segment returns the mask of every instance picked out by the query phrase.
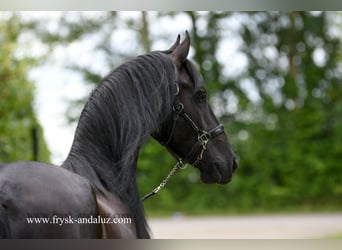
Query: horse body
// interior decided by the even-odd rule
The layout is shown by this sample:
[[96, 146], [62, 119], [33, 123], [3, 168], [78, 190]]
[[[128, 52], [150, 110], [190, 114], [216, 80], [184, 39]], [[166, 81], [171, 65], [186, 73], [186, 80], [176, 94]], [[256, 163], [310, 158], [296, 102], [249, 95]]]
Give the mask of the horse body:
[[[190, 42], [188, 32], [186, 39], [180, 44], [180, 37], [169, 50], [150, 53], [136, 58], [120, 66], [103, 79], [101, 83], [92, 93], [81, 114], [71, 149], [68, 156], [61, 167], [35, 162], [0, 164], [0, 237], [31, 238], [149, 238], [149, 232], [136, 180], [137, 159], [140, 148], [150, 135], [160, 142], [167, 141], [167, 149], [179, 158], [188, 161], [200, 170], [202, 181], [209, 183], [228, 183], [237, 166], [237, 162], [224, 133], [223, 126], [219, 125], [206, 100], [203, 81], [192, 63], [186, 59], [189, 51]], [[40, 214], [51, 219], [57, 215], [63, 217], [113, 217], [125, 215], [131, 219], [130, 223], [65, 223], [61, 225], [53, 223], [27, 223], [27, 216], [35, 217]], [[182, 118], [174, 119], [175, 100], [183, 107], [180, 114]]]
[[[7, 232], [9, 237], [22, 238], [78, 238], [82, 237], [91, 238], [95, 238], [99, 237], [99, 225], [93, 224], [64, 223], [61, 225], [57, 222], [52, 224], [53, 215], [57, 215], [60, 218], [74, 217], [85, 216], [89, 217], [98, 214], [98, 207], [94, 201], [95, 197], [94, 191], [89, 181], [82, 177], [64, 169], [53, 165], [36, 162], [19, 162], [2, 165], [0, 168], [0, 198], [1, 208], [6, 217], [1, 217], [7, 220], [0, 222], [2, 228]], [[27, 221], [34, 218], [50, 218], [49, 223], [31, 221]]]

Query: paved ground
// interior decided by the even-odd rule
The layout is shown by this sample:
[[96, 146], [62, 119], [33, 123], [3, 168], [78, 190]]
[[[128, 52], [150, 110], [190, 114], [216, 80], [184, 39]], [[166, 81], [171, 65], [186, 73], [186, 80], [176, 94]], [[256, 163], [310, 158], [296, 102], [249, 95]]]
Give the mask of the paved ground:
[[207, 239], [309, 239], [322, 238], [340, 233], [342, 233], [342, 213], [337, 213], [333, 214], [317, 214], [283, 215], [232, 216], [220, 217], [192, 217], [176, 216], [173, 218], [154, 219], [149, 219], [149, 224], [151, 228], [153, 238], [175, 239], [194, 239], [198, 238]]

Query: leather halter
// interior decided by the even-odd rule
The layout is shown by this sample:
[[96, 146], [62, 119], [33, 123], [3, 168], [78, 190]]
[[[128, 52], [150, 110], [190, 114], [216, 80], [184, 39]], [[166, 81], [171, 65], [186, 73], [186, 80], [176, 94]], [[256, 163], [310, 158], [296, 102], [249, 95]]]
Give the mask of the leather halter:
[[[224, 132], [224, 126], [221, 124], [208, 131], [201, 128], [191, 119], [189, 115], [185, 112], [183, 103], [179, 101], [178, 93], [179, 95], [179, 88], [177, 84], [177, 88], [175, 101], [173, 107], [173, 122], [170, 133], [167, 140], [164, 142], [159, 142], [164, 146], [180, 161], [181, 160], [184, 164], [188, 163], [196, 166], [202, 159], [204, 151], [205, 153], [207, 143], [214, 138]], [[177, 121], [181, 116], [192, 128], [197, 134], [197, 141], [192, 148], [184, 158], [180, 157], [169, 145], [174, 135]]]
[[[201, 161], [204, 153], [206, 149], [207, 144], [210, 140], [224, 132], [224, 128], [222, 124], [220, 124], [212, 129], [208, 131], [202, 129], [191, 119], [189, 115], [185, 112], [183, 103], [179, 102], [179, 88], [176, 82], [176, 91], [175, 95], [176, 97], [173, 106], [173, 121], [170, 133], [166, 141], [159, 141], [162, 145], [166, 147], [178, 160], [170, 172], [164, 180], [154, 189], [152, 191], [141, 198], [141, 202], [145, 200], [159, 192], [166, 184], [173, 175], [180, 169], [184, 169], [187, 165], [187, 163], [191, 164], [195, 166]], [[188, 124], [193, 128], [197, 134], [197, 141], [187, 155], [182, 159], [169, 145], [174, 135], [177, 121], [179, 117], [183, 117]]]

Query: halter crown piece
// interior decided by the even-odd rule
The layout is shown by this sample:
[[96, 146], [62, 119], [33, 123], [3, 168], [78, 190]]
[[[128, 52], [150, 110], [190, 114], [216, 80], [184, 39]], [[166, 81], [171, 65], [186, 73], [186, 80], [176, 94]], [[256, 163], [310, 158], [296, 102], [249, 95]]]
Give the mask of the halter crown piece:
[[[176, 88], [175, 99], [172, 110], [173, 110], [173, 122], [170, 133], [166, 141], [160, 143], [167, 148], [178, 161], [173, 167], [169, 173], [159, 185], [149, 193], [144, 196], [140, 201], [143, 201], [159, 192], [167, 183], [171, 177], [175, 174], [177, 170], [186, 168], [188, 163], [195, 166], [199, 164], [203, 157], [204, 152], [206, 151], [208, 142], [217, 136], [224, 132], [224, 126], [221, 124], [208, 131], [202, 129], [191, 119], [189, 115], [185, 112], [183, 103], [180, 102], [178, 94], [179, 94], [179, 88], [176, 82]], [[177, 121], [181, 116], [193, 129], [197, 134], [197, 141], [187, 155], [183, 158], [179, 157], [169, 145], [174, 135]]]

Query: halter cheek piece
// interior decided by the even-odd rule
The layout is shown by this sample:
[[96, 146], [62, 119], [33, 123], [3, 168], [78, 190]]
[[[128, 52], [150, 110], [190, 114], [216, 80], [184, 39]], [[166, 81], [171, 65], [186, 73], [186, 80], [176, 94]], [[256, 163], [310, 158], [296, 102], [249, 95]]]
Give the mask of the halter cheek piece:
[[[177, 82], [176, 85], [175, 101], [173, 107], [173, 121], [170, 133], [166, 141], [159, 141], [164, 146], [177, 158], [178, 162], [174, 166], [165, 179], [153, 190], [145, 196], [140, 199], [143, 201], [157, 193], [160, 189], [164, 187], [171, 177], [175, 174], [178, 169], [182, 169], [186, 167], [187, 163], [191, 164], [195, 166], [199, 164], [203, 157], [208, 142], [220, 134], [224, 133], [224, 128], [222, 124], [220, 124], [212, 129], [208, 131], [202, 129], [191, 119], [189, 115], [185, 112], [183, 103], [179, 102], [179, 88]], [[197, 141], [187, 155], [183, 159], [170, 147], [170, 143], [174, 135], [177, 121], [181, 116], [192, 128], [197, 134]]]
[[[207, 143], [214, 138], [224, 132], [224, 128], [222, 124], [220, 124], [212, 129], [208, 131], [200, 128], [190, 117], [184, 110], [184, 105], [179, 101], [177, 95], [175, 102], [173, 106], [173, 122], [170, 133], [168, 138], [165, 142], [161, 142], [161, 144], [168, 148], [169, 151], [180, 161], [184, 164], [189, 163], [195, 166], [198, 165], [201, 160], [206, 149]], [[174, 135], [177, 121], [181, 116], [192, 128], [197, 134], [197, 141], [187, 155], [182, 159], [169, 145]]]

